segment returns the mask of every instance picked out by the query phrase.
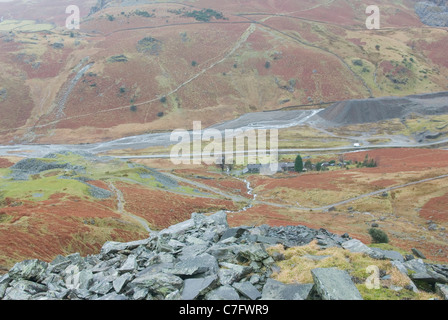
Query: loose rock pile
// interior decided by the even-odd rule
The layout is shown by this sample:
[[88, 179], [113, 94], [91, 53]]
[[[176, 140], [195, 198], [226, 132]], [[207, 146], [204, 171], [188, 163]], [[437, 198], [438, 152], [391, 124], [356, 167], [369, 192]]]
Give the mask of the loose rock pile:
[[448, 25], [448, 1], [444, 0], [428, 0], [426, 1], [420, 1], [415, 4], [415, 11], [418, 16], [422, 22], [430, 26], [447, 27]]
[[394, 263], [406, 273], [408, 267], [414, 270], [413, 277], [439, 282], [441, 292], [446, 289], [446, 266], [433, 266], [431, 270], [420, 260], [405, 261], [399, 253], [372, 249], [346, 235], [338, 236], [323, 229], [315, 230], [303, 226], [273, 227], [264, 226], [229, 228], [225, 212], [218, 212], [210, 216], [194, 213], [191, 219], [154, 234], [147, 239], [127, 243], [109, 242], [105, 243], [99, 254], [85, 257], [75, 253], [66, 257], [60, 256], [50, 263], [37, 260], [29, 260], [18, 263], [5, 275], [0, 278], [0, 298], [6, 300], [79, 300], [203, 300], [288, 300], [321, 299], [363, 299], [347, 272], [336, 268], [316, 269], [312, 271], [314, 284], [284, 284], [270, 278], [276, 267], [275, 262], [283, 257], [269, 255], [265, 247], [280, 243], [287, 247], [307, 244], [316, 239], [323, 249], [331, 246], [342, 247], [355, 252], [363, 252], [380, 259], [394, 259]]
[[18, 162], [11, 167], [11, 173], [10, 177], [14, 180], [29, 180], [31, 175], [39, 174], [42, 172], [55, 169], [59, 169], [77, 171], [81, 171], [85, 169], [81, 166], [72, 165], [68, 163], [60, 163], [56, 161], [47, 161], [40, 159], [31, 158], [27, 158]]

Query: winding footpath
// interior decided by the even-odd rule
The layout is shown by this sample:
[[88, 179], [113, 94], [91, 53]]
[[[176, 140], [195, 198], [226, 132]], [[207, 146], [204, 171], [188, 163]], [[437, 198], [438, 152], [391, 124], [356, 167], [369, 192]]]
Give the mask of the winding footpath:
[[115, 194], [117, 201], [117, 210], [120, 214], [129, 218], [135, 221], [142, 226], [145, 230], [151, 234], [154, 232], [150, 229], [149, 223], [144, 219], [140, 217], [130, 213], [126, 211], [124, 207], [125, 203], [124, 197], [121, 191], [111, 182], [108, 183], [110, 190]]

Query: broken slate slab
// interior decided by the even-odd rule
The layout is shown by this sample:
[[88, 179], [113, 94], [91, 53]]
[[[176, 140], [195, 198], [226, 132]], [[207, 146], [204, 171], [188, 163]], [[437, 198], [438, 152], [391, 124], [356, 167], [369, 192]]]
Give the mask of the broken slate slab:
[[126, 273], [117, 278], [113, 281], [113, 287], [116, 293], [119, 294], [128, 283], [132, 280], [133, 277], [134, 276], [129, 273]]
[[234, 228], [230, 228], [225, 231], [220, 240], [222, 241], [228, 238], [234, 237], [235, 238], [240, 238], [246, 231], [247, 233], [247, 228], [240, 227], [236, 227]]
[[311, 271], [314, 281], [316, 291], [320, 297], [324, 300], [363, 300], [362, 296], [355, 285], [352, 281], [350, 275], [345, 271], [334, 268], [316, 268]]
[[246, 282], [242, 282], [234, 283], [233, 286], [239, 293], [248, 298], [252, 300], [256, 300], [262, 297], [261, 293], [258, 290], [251, 282], [245, 281]]
[[192, 276], [197, 274], [208, 273], [216, 273], [219, 268], [216, 258], [208, 254], [202, 254], [202, 255], [190, 257], [181, 260], [174, 265], [172, 269], [165, 271], [179, 276]]
[[216, 275], [206, 277], [202, 278], [191, 278], [185, 280], [184, 285], [181, 296], [182, 300], [193, 300], [199, 296], [204, 294], [215, 287], [218, 279]]
[[213, 290], [206, 294], [205, 299], [208, 300], [240, 300], [239, 294], [237, 292], [234, 288], [228, 285], [225, 285]]
[[342, 245], [341, 245], [344, 249], [348, 250], [353, 253], [362, 253], [366, 254], [375, 259], [384, 259], [384, 255], [371, 249], [371, 248], [366, 245], [359, 240], [355, 239], [353, 239], [342, 243]]
[[313, 288], [313, 284], [285, 284], [279, 281], [269, 278], [263, 288], [261, 300], [306, 300], [308, 297], [312, 288]]
[[404, 259], [403, 255], [396, 251], [390, 250], [385, 250], [377, 248], [371, 248], [371, 249], [379, 254], [384, 256], [384, 259], [388, 259], [388, 260], [404, 262], [405, 259]]

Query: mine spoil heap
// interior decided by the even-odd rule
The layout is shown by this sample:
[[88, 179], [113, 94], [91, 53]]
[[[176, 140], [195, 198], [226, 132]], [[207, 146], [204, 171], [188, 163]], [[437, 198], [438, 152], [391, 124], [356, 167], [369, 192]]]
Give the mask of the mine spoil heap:
[[[361, 300], [362, 296], [346, 271], [335, 268], [317, 268], [311, 271], [314, 283], [308, 284], [285, 284], [270, 278], [277, 267], [276, 262], [282, 259], [281, 254], [269, 255], [265, 247], [281, 244], [286, 247], [302, 246], [314, 241], [323, 249], [333, 247], [366, 254], [375, 259], [389, 259], [402, 273], [411, 274], [411, 278], [436, 283], [442, 293], [446, 291], [448, 280], [448, 266], [426, 264], [420, 258], [406, 261], [399, 252], [371, 248], [346, 234], [340, 236], [323, 229], [316, 230], [303, 226], [271, 227], [264, 225], [257, 227], [229, 227], [226, 213], [221, 211], [211, 215], [193, 213], [190, 219], [151, 235], [146, 239], [127, 243], [111, 242], [105, 243], [99, 254], [85, 257], [75, 254], [65, 257], [59, 256], [49, 263], [38, 260], [28, 260], [18, 263], [6, 274], [0, 278], [0, 298], [4, 300], [189, 300], [297, 300], [313, 299], [334, 300]], [[411, 290], [419, 290], [414, 285]]]

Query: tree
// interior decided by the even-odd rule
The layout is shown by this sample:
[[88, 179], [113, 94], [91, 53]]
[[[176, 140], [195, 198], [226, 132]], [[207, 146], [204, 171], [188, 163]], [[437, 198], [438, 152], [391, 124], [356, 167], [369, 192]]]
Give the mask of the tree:
[[132, 112], [136, 112], [137, 110], [137, 106], [133, 105], [130, 107], [130, 109]]
[[198, 63], [196, 61], [192, 61], [191, 65], [194, 67], [197, 66]]
[[298, 155], [295, 160], [295, 164], [294, 167], [296, 172], [302, 172], [303, 170], [303, 161], [301, 156], [299, 155]]

